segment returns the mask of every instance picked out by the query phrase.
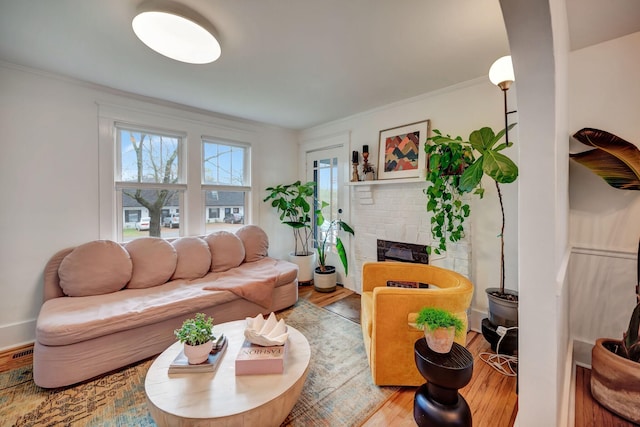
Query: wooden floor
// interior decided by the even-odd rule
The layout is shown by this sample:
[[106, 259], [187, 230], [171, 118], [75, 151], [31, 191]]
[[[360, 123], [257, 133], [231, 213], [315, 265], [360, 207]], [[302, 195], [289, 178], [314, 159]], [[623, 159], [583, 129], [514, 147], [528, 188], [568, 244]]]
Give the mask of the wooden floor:
[[[508, 427], [513, 425], [517, 411], [516, 377], [505, 377], [480, 360], [478, 355], [482, 352], [490, 350], [490, 346], [481, 335], [470, 331], [467, 341], [467, 347], [474, 356], [474, 370], [471, 382], [459, 392], [464, 396], [472, 410], [473, 423], [475, 427]], [[361, 426], [368, 427], [399, 427], [416, 425], [413, 416], [413, 400], [416, 387], [403, 387], [393, 395]], [[360, 305], [353, 302], [358, 300], [359, 296], [350, 291], [340, 287], [334, 293], [321, 293], [314, 291], [311, 286], [299, 288], [300, 298], [305, 298], [317, 305], [328, 309], [344, 317], [359, 319]], [[338, 303], [343, 299], [348, 302], [344, 304]]]
[[[467, 347], [475, 357], [473, 378], [470, 383], [460, 391], [472, 409], [474, 427], [509, 427], [513, 425], [517, 411], [517, 396], [515, 392], [515, 378], [505, 377], [478, 359], [479, 352], [490, 351], [489, 345], [479, 333], [471, 332], [468, 336]], [[575, 427], [634, 427], [632, 423], [626, 421], [610, 412], [593, 400], [590, 391], [590, 370], [578, 367], [576, 372]], [[416, 426], [413, 417], [413, 399], [416, 388], [410, 387], [403, 387], [389, 398], [368, 420], [364, 420], [362, 425], [366, 427], [391, 427]], [[351, 320], [359, 321], [360, 313], [359, 295], [340, 287], [333, 293], [321, 293], [314, 291], [313, 286], [300, 286], [299, 297]], [[32, 364], [32, 344], [0, 352], [0, 372]]]
[[[470, 332], [468, 336], [467, 347], [474, 356], [474, 370], [471, 382], [460, 391], [467, 401], [472, 410], [473, 423], [475, 427], [509, 427], [513, 425], [517, 412], [517, 395], [515, 391], [516, 380], [502, 375], [479, 359], [479, 353], [492, 350], [481, 334]], [[590, 394], [590, 370], [578, 366], [576, 376], [575, 427], [632, 427], [636, 425], [617, 416], [598, 404]], [[367, 420], [362, 425], [366, 427], [399, 427], [416, 425], [413, 416], [413, 399], [416, 389], [412, 387], [404, 387], [395, 393]], [[340, 287], [334, 293], [321, 293], [314, 291], [312, 286], [299, 287], [299, 296], [342, 316], [357, 321], [360, 312], [359, 295]]]

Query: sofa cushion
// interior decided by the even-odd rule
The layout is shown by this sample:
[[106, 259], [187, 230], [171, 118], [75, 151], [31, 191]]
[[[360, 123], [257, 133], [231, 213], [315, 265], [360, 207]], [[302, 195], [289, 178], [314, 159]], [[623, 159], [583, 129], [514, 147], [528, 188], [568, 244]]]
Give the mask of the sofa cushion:
[[133, 265], [132, 277], [128, 283], [126, 288], [135, 289], [146, 288], [160, 285], [168, 281], [174, 273], [177, 262], [177, 256], [176, 251], [170, 243], [163, 239], [156, 237], [141, 237], [124, 244], [124, 248], [129, 252]]
[[177, 253], [177, 265], [174, 273], [171, 279], [183, 279], [190, 280], [200, 278], [204, 276], [209, 272], [211, 263], [211, 255], [209, 247], [206, 241], [198, 237], [182, 237], [173, 241], [172, 244]]
[[125, 287], [132, 275], [132, 262], [128, 252], [120, 245], [115, 242], [106, 240], [97, 240], [79, 246], [72, 250], [62, 261], [58, 269], [58, 274], [60, 278], [60, 286], [66, 296], [86, 296], [106, 294], [117, 291]]
[[213, 272], [222, 272], [238, 266], [242, 263], [245, 257], [245, 250], [242, 242], [239, 237], [232, 233], [227, 231], [217, 231], [206, 236], [205, 239], [209, 246], [211, 254], [211, 265], [210, 270]]
[[239, 237], [243, 244], [245, 249], [245, 255], [244, 262], [253, 262], [262, 259], [268, 255], [268, 251], [269, 243], [267, 234], [260, 227], [253, 225], [246, 225], [236, 231], [236, 235]]

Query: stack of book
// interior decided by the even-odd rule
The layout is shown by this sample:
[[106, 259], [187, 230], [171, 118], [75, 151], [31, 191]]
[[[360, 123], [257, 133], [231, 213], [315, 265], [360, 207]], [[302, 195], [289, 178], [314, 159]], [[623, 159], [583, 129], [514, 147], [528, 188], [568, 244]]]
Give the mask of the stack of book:
[[211, 351], [207, 360], [199, 364], [189, 364], [183, 349], [179, 353], [170, 365], [168, 370], [169, 374], [196, 373], [211, 372], [215, 372], [227, 347], [227, 338], [221, 333], [214, 341], [213, 349]]
[[235, 369], [236, 375], [269, 374], [280, 374], [284, 372], [284, 362], [287, 344], [278, 346], [263, 346], [257, 345], [245, 340], [235, 360]]

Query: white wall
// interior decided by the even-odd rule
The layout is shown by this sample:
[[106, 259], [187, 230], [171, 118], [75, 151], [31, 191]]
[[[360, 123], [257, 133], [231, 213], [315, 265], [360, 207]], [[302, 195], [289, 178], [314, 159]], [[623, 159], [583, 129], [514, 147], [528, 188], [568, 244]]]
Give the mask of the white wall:
[[[502, 92], [484, 77], [447, 89], [423, 95], [306, 130], [301, 133], [301, 140], [317, 140], [326, 135], [350, 132], [350, 152], [357, 149], [361, 154], [363, 145], [369, 145], [370, 163], [377, 169], [379, 131], [427, 119], [431, 119], [431, 126], [453, 136], [460, 135], [466, 139], [471, 131], [488, 125], [498, 132], [504, 125]], [[369, 187], [374, 201], [374, 205], [360, 205], [358, 192], [364, 188], [351, 186], [347, 190], [351, 192], [351, 223], [355, 228], [355, 241], [350, 246], [351, 255], [356, 260], [355, 269], [360, 270], [364, 261], [375, 260], [375, 238], [425, 244], [431, 243], [429, 223], [430, 216], [426, 210], [426, 197], [421, 191], [427, 184], [421, 182], [395, 184], [373, 185]], [[465, 241], [451, 252], [465, 252], [472, 248], [473, 256], [470, 264], [452, 263], [452, 253], [447, 259], [434, 262], [457, 270], [470, 277], [476, 288], [473, 304], [473, 308], [478, 315], [486, 317], [487, 301], [484, 289], [499, 285], [500, 250], [498, 235], [500, 231], [500, 211], [496, 190], [492, 181], [485, 182], [486, 194], [483, 199], [471, 197], [472, 217], [470, 225], [471, 241]], [[517, 289], [517, 180], [516, 183], [503, 186], [507, 219], [506, 238], [506, 260], [507, 288]], [[515, 109], [516, 86], [509, 91], [509, 109]], [[517, 141], [513, 148], [505, 152], [518, 163]], [[359, 277], [353, 287], [357, 292], [361, 289]], [[487, 63], [487, 72], [491, 64]], [[514, 134], [511, 140], [517, 140]]]
[[566, 290], [567, 228], [567, 153], [568, 149], [567, 112], [567, 65], [568, 45], [565, 0], [500, 0], [509, 39], [518, 89], [520, 155], [519, 204], [519, 329], [519, 407], [517, 423], [522, 426], [558, 426], [568, 385], [565, 376], [567, 354], [569, 347], [567, 314], [568, 310], [568, 294]]
[[[186, 120], [197, 121], [215, 136], [216, 129], [231, 126], [252, 133], [253, 177], [254, 190], [250, 204], [251, 222], [264, 226], [270, 236], [278, 236], [279, 226], [274, 214], [261, 201], [264, 196], [264, 188], [284, 179], [296, 179], [298, 172], [297, 167], [283, 168], [283, 164], [296, 165], [296, 132], [274, 127], [195, 111], [166, 103], [157, 103], [98, 87], [0, 62], [0, 139], [2, 146], [0, 158], [0, 180], [3, 208], [0, 213], [1, 256], [0, 261], [0, 291], [4, 297], [0, 300], [0, 349], [13, 347], [33, 340], [35, 336], [35, 322], [42, 300], [42, 274], [46, 261], [58, 250], [92, 240], [100, 237], [98, 114], [97, 102], [128, 106], [151, 112], [171, 113]], [[270, 254], [279, 257], [286, 252], [286, 243], [276, 237], [272, 237]]]
[[[573, 338], [578, 341], [576, 356], [578, 363], [590, 365], [590, 350], [596, 339], [601, 337], [620, 338], [627, 327], [632, 309], [635, 305], [636, 259], [638, 240], [640, 236], [640, 192], [615, 189], [585, 167], [570, 161], [570, 237], [573, 250], [570, 267], [571, 311], [571, 327]], [[640, 82], [637, 77], [640, 66], [640, 32], [572, 52], [570, 58], [570, 130], [572, 134], [585, 127], [601, 129], [614, 134], [640, 147]], [[583, 151], [586, 147], [574, 140], [571, 147], [574, 151]]]

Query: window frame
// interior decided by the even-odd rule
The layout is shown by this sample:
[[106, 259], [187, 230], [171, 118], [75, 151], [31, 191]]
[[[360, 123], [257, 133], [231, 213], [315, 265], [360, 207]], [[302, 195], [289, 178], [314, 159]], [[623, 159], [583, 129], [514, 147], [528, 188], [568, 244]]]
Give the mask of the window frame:
[[[124, 241], [123, 231], [125, 226], [124, 217], [123, 194], [123, 190], [128, 189], [169, 190], [178, 192], [178, 202], [177, 213], [184, 209], [184, 195], [187, 190], [185, 158], [185, 150], [187, 135], [185, 132], [164, 129], [152, 126], [144, 126], [115, 121], [113, 125], [115, 141], [114, 184], [115, 192], [115, 208], [118, 215], [116, 215], [116, 237], [118, 241]], [[178, 183], [168, 183], [170, 184], [129, 181], [122, 181], [122, 148], [121, 131], [140, 132], [156, 136], [164, 136], [178, 139], [177, 153], [178, 151], [177, 166], [177, 171]], [[181, 237], [184, 232], [184, 227], [180, 227], [178, 232]]]
[[[203, 221], [205, 228], [209, 218], [207, 215], [209, 207], [206, 204], [206, 192], [244, 192], [244, 204], [243, 209], [244, 223], [248, 225], [248, 221], [250, 211], [252, 186], [251, 188], [251, 144], [227, 139], [202, 135], [200, 145], [201, 160], [200, 158], [201, 172], [200, 178], [201, 184], [202, 199], [201, 210], [203, 213]], [[205, 183], [205, 144], [209, 143], [242, 148], [244, 150], [243, 155], [243, 185], [223, 184], [209, 184]], [[226, 213], [224, 215], [220, 215], [219, 219], [224, 220]], [[223, 212], [221, 207], [220, 213]]]

